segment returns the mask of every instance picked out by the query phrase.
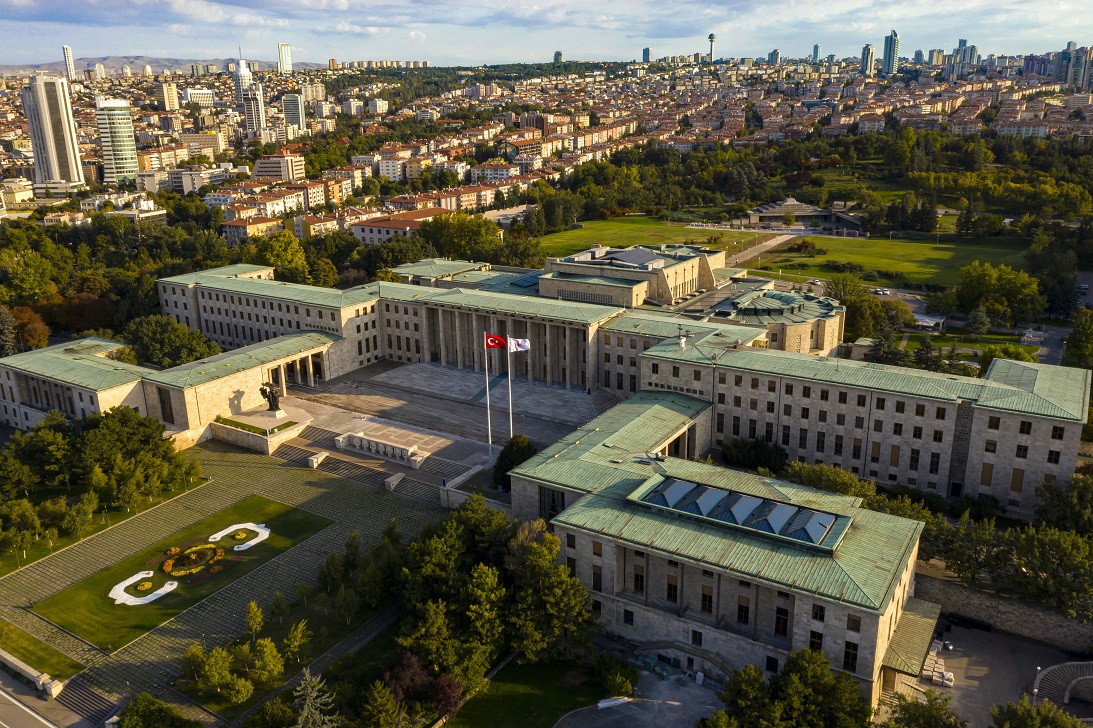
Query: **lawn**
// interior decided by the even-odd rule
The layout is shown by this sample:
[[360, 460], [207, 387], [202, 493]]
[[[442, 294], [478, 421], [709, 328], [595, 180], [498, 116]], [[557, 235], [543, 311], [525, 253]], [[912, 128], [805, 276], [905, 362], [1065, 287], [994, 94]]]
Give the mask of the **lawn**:
[[551, 728], [565, 713], [593, 704], [605, 695], [605, 691], [592, 672], [574, 663], [554, 663], [519, 665], [515, 661], [510, 663], [492, 679], [484, 690], [468, 701], [456, 716], [445, 725], [453, 728]]
[[7, 621], [0, 620], [0, 643], [4, 650], [35, 669], [48, 674], [54, 679], [66, 680], [84, 669], [83, 665]]
[[859, 239], [807, 235], [827, 253], [811, 256], [789, 252], [784, 249], [769, 253], [762, 258], [764, 267], [806, 277], [826, 277], [835, 272], [825, 265], [826, 261], [857, 263], [866, 271], [882, 271], [895, 272], [896, 276], [881, 276], [877, 282], [894, 286], [905, 280], [910, 282], [947, 286], [955, 285], [959, 279], [959, 269], [976, 260], [1019, 268], [1023, 266], [1025, 250], [1028, 244], [1026, 240], [1017, 238], [993, 238], [977, 241], [970, 240], [955, 242], [917, 241], [881, 238]]
[[[324, 518], [259, 496], [251, 496], [182, 530], [152, 547], [122, 559], [91, 576], [36, 604], [33, 611], [109, 652], [121, 647], [322, 529], [332, 522]], [[152, 590], [160, 589], [170, 578], [159, 567], [166, 558], [166, 550], [172, 547], [186, 548], [204, 543], [209, 536], [227, 527], [244, 522], [264, 524], [272, 531], [269, 538], [245, 551], [234, 553], [232, 536], [228, 535], [219, 543], [227, 548], [226, 556], [217, 564], [224, 568], [214, 575], [210, 566], [195, 574], [178, 578], [179, 588], [150, 603], [142, 605], [115, 604], [108, 594], [115, 585], [141, 571], [153, 571]], [[135, 596], [142, 594], [131, 587], [125, 591]]]
[[544, 236], [539, 240], [546, 255], [553, 257], [560, 257], [584, 250], [598, 244], [612, 247], [623, 248], [641, 244], [652, 245], [691, 243], [705, 244], [706, 239], [712, 235], [724, 235], [723, 243], [714, 247], [729, 248], [731, 243], [743, 240], [750, 241], [765, 234], [749, 231], [690, 228], [681, 224], [670, 224], [653, 217], [641, 216], [632, 216], [583, 222], [580, 228]]
[[[22, 551], [11, 550], [0, 554], [0, 577], [52, 554], [81, 540], [78, 535], [61, 535], [50, 544], [46, 539], [38, 539], [27, 546], [25, 558]], [[99, 510], [82, 534], [86, 538], [184, 493], [207, 482], [204, 477], [192, 486], [175, 491], [164, 491], [155, 500], [139, 499], [136, 505], [129, 512], [122, 508]], [[68, 497], [72, 495], [64, 487], [50, 488], [41, 487], [37, 490], [36, 499], [40, 501], [62, 495]]]

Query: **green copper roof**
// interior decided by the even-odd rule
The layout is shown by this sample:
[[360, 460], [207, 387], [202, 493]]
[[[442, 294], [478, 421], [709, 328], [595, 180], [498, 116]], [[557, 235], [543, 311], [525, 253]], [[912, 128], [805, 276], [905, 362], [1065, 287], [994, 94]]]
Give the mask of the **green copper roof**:
[[33, 376], [56, 381], [61, 383], [95, 392], [99, 392], [139, 381], [154, 370], [113, 360], [105, 355], [126, 346], [119, 342], [93, 337], [26, 352], [0, 359], [0, 365]]
[[184, 389], [197, 386], [243, 371], [302, 354], [337, 341], [341, 337], [325, 332], [304, 332], [288, 335], [237, 349], [159, 372], [151, 372], [144, 377], [147, 381], [166, 386]]
[[[861, 508], [859, 498], [825, 492], [754, 474], [676, 458], [657, 460], [648, 455], [675, 437], [711, 405], [676, 393], [638, 392], [513, 470], [512, 476], [581, 495], [552, 521], [561, 527], [602, 535], [634, 548], [736, 574], [745, 579], [806, 592], [874, 612], [884, 611], [914, 552], [922, 527], [922, 523]], [[641, 501], [653, 490], [671, 478], [834, 515], [837, 519], [819, 546], [695, 518]]]
[[471, 271], [477, 271], [490, 264], [458, 260], [452, 260], [440, 258], [433, 258], [405, 264], [396, 267], [392, 270], [401, 276], [412, 276], [427, 279], [434, 279], [443, 278]]
[[663, 342], [642, 353], [651, 358], [723, 367], [734, 370], [813, 381], [820, 385], [852, 387], [950, 402], [974, 401], [977, 407], [1083, 422], [1087, 419], [1091, 373], [1087, 370], [1049, 365], [997, 360], [984, 378], [965, 377], [902, 367], [752, 347], [735, 348], [723, 346], [709, 337], [696, 339], [681, 349], [676, 342]]
[[369, 284], [365, 288], [376, 296], [386, 299], [408, 302], [425, 301], [442, 305], [448, 305], [504, 315], [508, 314], [584, 324], [597, 323], [623, 312], [624, 308], [525, 296], [516, 296], [482, 290], [464, 289], [437, 289], [405, 284], [384, 282]]
[[934, 634], [941, 609], [941, 605], [910, 596], [906, 602], [882, 661], [883, 665], [904, 674], [916, 677], [920, 674]]
[[540, 279], [555, 279], [555, 280], [630, 288], [646, 283], [646, 280], [633, 280], [603, 276], [593, 275], [589, 275], [561, 272], [553, 272], [542, 275]]
[[766, 325], [772, 323], [805, 323], [818, 319], [831, 318], [845, 311], [844, 307], [831, 298], [793, 291], [760, 290], [746, 286], [744, 291], [725, 299], [712, 307], [708, 312], [713, 317], [754, 325]]
[[[213, 269], [213, 272], [201, 272], [161, 279], [161, 283], [188, 285], [196, 285], [222, 293], [269, 298], [299, 304], [336, 309], [351, 307], [374, 301], [377, 296], [365, 287], [342, 290], [265, 279], [232, 277], [218, 274], [221, 269]], [[254, 266], [261, 271], [269, 267]]]
[[704, 336], [715, 334], [731, 344], [738, 340], [743, 344], [748, 344], [757, 338], [765, 337], [766, 331], [761, 328], [748, 327], [713, 320], [702, 322], [673, 314], [669, 312], [661, 313], [643, 310], [639, 313], [629, 313], [614, 318], [602, 326], [602, 330], [615, 333], [636, 334], [663, 339], [672, 338], [677, 339], [682, 327], [683, 334], [689, 336], [700, 335]]

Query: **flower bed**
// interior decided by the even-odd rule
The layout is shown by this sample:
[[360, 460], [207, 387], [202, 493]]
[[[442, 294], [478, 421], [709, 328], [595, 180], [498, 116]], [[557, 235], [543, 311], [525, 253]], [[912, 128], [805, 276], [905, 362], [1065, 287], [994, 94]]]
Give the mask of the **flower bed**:
[[136, 587], [137, 591], [146, 591], [150, 590], [153, 585], [151, 581], [144, 581], [139, 583]]
[[214, 418], [216, 423], [238, 429], [258, 435], [266, 437], [280, 431], [297, 424], [295, 421], [289, 421], [279, 424], [269, 430], [221, 416]]
[[[165, 573], [175, 577], [188, 576], [199, 572], [208, 566], [222, 559], [225, 555], [225, 549], [209, 543], [203, 543], [188, 548], [179, 555], [168, 559], [161, 564], [161, 568]], [[168, 552], [180, 553], [178, 547], [172, 547]]]

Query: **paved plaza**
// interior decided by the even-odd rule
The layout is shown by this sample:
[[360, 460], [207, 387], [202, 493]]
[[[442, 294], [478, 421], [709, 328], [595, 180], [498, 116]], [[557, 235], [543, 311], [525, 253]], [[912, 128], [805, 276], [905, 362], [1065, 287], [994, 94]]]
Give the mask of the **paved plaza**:
[[681, 675], [665, 680], [650, 672], [642, 671], [631, 701], [615, 706], [601, 709], [594, 705], [569, 713], [556, 724], [555, 728], [665, 728], [669, 726], [694, 726], [699, 719], [708, 717], [716, 711], [724, 707], [713, 690], [696, 684], [694, 680]]
[[[198, 457], [210, 482], [0, 579], [0, 616], [89, 667], [68, 683], [58, 702], [72, 710], [72, 722], [57, 713], [50, 718], [63, 727], [80, 724], [79, 717], [99, 719], [127, 697], [145, 690], [179, 706], [189, 716], [213, 725], [217, 719], [168, 687], [181, 671], [181, 655], [192, 642], [204, 640], [208, 648], [226, 644], [244, 632], [244, 610], [251, 599], [268, 608], [275, 592], [290, 593], [298, 581], [314, 583], [319, 566], [329, 552], [340, 550], [350, 532], [359, 531], [365, 548], [377, 544], [388, 521], [396, 517], [403, 535], [413, 538], [425, 524], [445, 515], [438, 505], [412, 500], [348, 479], [210, 442], [189, 452]], [[49, 623], [30, 611], [33, 604], [132, 554], [152, 546], [172, 534], [255, 493], [331, 519], [335, 523], [110, 655]], [[26, 702], [31, 708], [50, 705], [33, 698]]]

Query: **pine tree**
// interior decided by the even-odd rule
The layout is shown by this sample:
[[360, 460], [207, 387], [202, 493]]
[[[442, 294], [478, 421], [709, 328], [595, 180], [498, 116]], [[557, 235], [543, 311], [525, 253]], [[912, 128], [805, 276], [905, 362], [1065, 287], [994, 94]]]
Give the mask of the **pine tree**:
[[333, 697], [321, 678], [312, 676], [308, 668], [304, 668], [301, 682], [294, 691], [294, 705], [297, 710], [298, 716], [294, 728], [335, 728], [340, 722], [337, 714], [330, 714], [333, 706]]
[[991, 322], [983, 306], [979, 305], [970, 312], [966, 326], [966, 330], [970, 333], [977, 336], [984, 334], [988, 331]]
[[364, 726], [368, 728], [396, 728], [401, 722], [404, 711], [388, 686], [380, 680], [376, 680], [369, 689], [364, 699], [361, 712]]
[[922, 345], [913, 353], [913, 360], [915, 367], [925, 370], [932, 371], [937, 371], [940, 367], [940, 355], [938, 351], [934, 346], [929, 335], [922, 337]]

